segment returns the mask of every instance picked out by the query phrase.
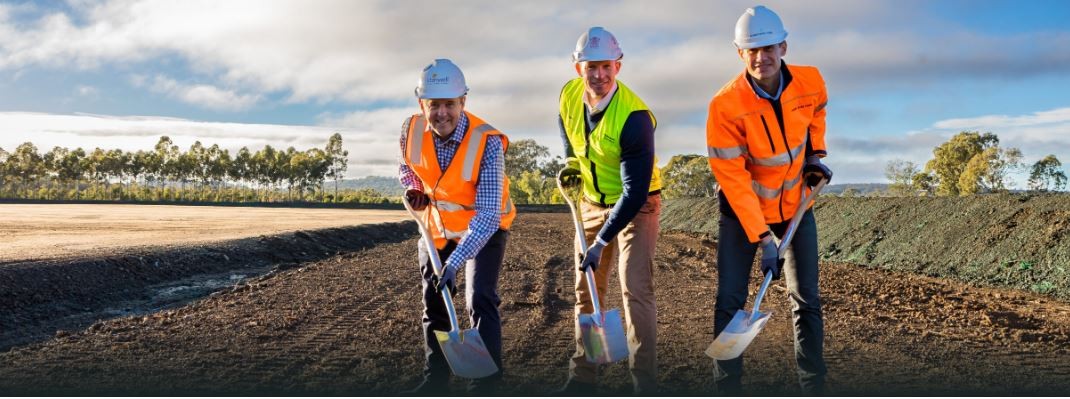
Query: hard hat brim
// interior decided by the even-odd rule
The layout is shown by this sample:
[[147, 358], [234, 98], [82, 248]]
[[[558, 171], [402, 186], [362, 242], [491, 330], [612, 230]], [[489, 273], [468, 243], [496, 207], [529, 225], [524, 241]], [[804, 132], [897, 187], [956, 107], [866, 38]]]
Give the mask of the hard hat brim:
[[766, 38], [763, 40], [759, 40], [749, 41], [745, 42], [733, 41], [736, 47], [743, 50], [764, 47], [781, 43], [785, 41], [787, 36], [787, 32], [773, 37]]

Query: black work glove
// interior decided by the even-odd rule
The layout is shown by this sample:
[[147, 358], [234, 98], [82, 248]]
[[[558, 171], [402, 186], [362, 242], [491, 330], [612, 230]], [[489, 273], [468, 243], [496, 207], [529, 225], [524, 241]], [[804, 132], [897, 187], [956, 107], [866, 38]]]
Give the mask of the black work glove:
[[588, 248], [583, 256], [579, 270], [581, 272], [585, 272], [589, 268], [593, 271], [597, 270], [604, 247], [602, 244], [597, 241]]
[[581, 172], [579, 168], [579, 162], [577, 158], [571, 157], [566, 160], [566, 166], [560, 173], [561, 182], [564, 187], [573, 187], [581, 185], [582, 181]]
[[421, 211], [425, 209], [430, 202], [430, 198], [423, 192], [419, 190], [413, 189], [407, 189], [405, 193], [405, 197], [411, 207], [416, 211]]
[[456, 290], [455, 280], [457, 271], [456, 268], [448, 267], [444, 267], [441, 276], [436, 276], [432, 279], [432, 283], [434, 284], [437, 291], [441, 292], [444, 288], [449, 287], [451, 293], [455, 292]]
[[808, 156], [803, 171], [803, 176], [808, 186], [813, 187], [817, 185], [820, 181], [823, 178], [830, 181], [832, 176], [832, 171], [825, 165], [821, 162], [819, 157], [815, 156]]
[[760, 245], [762, 246], [761, 269], [763, 273], [767, 275], [771, 272], [774, 280], [779, 279], [781, 268], [785, 259], [779, 258], [778, 249], [771, 236], [762, 241]]

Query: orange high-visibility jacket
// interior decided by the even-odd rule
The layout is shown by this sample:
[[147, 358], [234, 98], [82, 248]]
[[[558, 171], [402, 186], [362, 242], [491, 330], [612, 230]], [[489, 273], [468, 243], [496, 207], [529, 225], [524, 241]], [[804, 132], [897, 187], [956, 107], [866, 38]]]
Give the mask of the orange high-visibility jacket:
[[[443, 249], [449, 240], [459, 241], [467, 230], [470, 222], [476, 213], [475, 208], [478, 178], [487, 138], [494, 134], [501, 138], [503, 150], [507, 149], [508, 139], [504, 134], [471, 113], [465, 112], [469, 121], [468, 129], [450, 163], [443, 173], [437, 159], [433, 133], [422, 114], [416, 114], [407, 119], [408, 131], [404, 156], [406, 163], [423, 183], [424, 190], [431, 200], [431, 205], [424, 210], [423, 216], [438, 249]], [[507, 176], [503, 176], [502, 201], [500, 229], [508, 229], [517, 214], [509, 195], [509, 181]]]
[[739, 219], [751, 242], [758, 242], [761, 236], [769, 230], [767, 225], [790, 220], [808, 189], [801, 178], [806, 155], [825, 157], [825, 121], [827, 94], [823, 78], [815, 67], [784, 64], [782, 68], [785, 84], [779, 101], [775, 102], [759, 97], [749, 82], [744, 72], [720, 89], [710, 103], [707, 124], [707, 141], [710, 166], [732, 210]]

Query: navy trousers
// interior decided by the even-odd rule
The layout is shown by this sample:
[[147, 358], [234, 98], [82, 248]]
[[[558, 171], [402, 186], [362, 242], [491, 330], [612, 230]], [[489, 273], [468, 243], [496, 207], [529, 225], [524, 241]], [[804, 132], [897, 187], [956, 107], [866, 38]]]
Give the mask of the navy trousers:
[[[509, 235], [508, 231], [499, 229], [473, 259], [466, 263], [464, 270], [466, 302], [470, 325], [475, 326], [498, 368], [502, 371], [501, 350], [502, 346], [501, 333], [501, 317], [498, 309], [501, 301], [497, 291], [497, 285]], [[433, 331], [449, 331], [451, 327], [448, 314], [441, 295], [432, 284], [434, 273], [427, 249], [421, 239], [419, 245], [419, 258], [423, 280], [423, 328], [426, 360], [424, 370], [425, 380], [435, 383], [445, 384], [448, 380], [450, 372], [448, 364]], [[451, 240], [444, 249], [437, 251], [443, 264], [457, 245]], [[501, 372], [488, 378], [500, 378]], [[463, 320], [459, 320], [463, 330], [466, 326]]]
[[[805, 393], [822, 393], [827, 370], [823, 357], [823, 325], [821, 303], [818, 286], [819, 279], [816, 223], [812, 211], [808, 210], [801, 219], [786, 256], [782, 274], [785, 278], [792, 309], [794, 326], [795, 355], [800, 383]], [[738, 219], [733, 215], [721, 213], [717, 256], [718, 264], [718, 288], [715, 307], [714, 330], [716, 336], [726, 327], [737, 311], [743, 308], [748, 297], [748, 288], [753, 262], [758, 245], [750, 242]], [[721, 389], [729, 392], [738, 391], [743, 373], [743, 356], [731, 360], [715, 361], [715, 380]], [[769, 225], [776, 236], [781, 237], [785, 232], [788, 222]]]

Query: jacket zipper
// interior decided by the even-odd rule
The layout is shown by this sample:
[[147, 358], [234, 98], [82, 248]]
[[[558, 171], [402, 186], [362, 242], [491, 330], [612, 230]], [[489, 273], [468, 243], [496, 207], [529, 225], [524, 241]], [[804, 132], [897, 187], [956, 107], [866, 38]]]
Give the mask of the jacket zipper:
[[[775, 144], [772, 138], [764, 115], [760, 115], [761, 120], [771, 148], [773, 154], [776, 154], [776, 149]], [[780, 215], [782, 220], [784, 219], [783, 204], [783, 182], [781, 188], [781, 192], [779, 196], [778, 207], [778, 211]], [[790, 156], [790, 150], [789, 152], [789, 158]], [[772, 100], [769, 101], [772, 102]], [[790, 163], [789, 166], [790, 169]]]
[[782, 221], [786, 220], [783, 210], [785, 183], [786, 182], [791, 168], [794, 163], [794, 158], [791, 152], [791, 148], [787, 140], [783, 117], [782, 105], [779, 98], [773, 103], [774, 112], [777, 118], [782, 140], [784, 144], [786, 153], [789, 157], [789, 161], [782, 180], [781, 192], [779, 202], [780, 214]]

